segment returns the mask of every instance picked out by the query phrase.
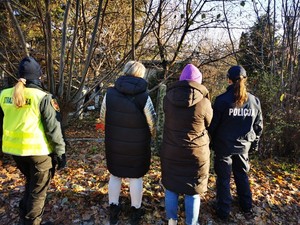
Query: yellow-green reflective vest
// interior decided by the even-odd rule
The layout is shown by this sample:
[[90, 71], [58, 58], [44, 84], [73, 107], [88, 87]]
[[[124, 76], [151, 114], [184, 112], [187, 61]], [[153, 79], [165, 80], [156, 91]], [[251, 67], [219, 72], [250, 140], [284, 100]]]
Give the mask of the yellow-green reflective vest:
[[20, 156], [47, 155], [51, 153], [52, 151], [45, 135], [45, 134], [41, 119], [41, 115], [39, 107], [41, 101], [46, 94], [45, 92], [35, 88], [24, 88], [24, 94], [26, 99], [26, 103], [22, 108], [17, 108], [13, 103], [12, 97], [14, 88], [10, 88], [2, 91], [0, 97], [0, 104], [4, 114], [3, 122], [3, 126], [2, 149], [4, 153]]

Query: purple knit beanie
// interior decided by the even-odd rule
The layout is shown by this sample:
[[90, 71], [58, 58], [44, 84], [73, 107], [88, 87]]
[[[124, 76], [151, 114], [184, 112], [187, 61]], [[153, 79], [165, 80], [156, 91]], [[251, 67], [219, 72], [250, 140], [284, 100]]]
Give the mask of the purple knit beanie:
[[181, 74], [179, 79], [180, 81], [184, 80], [193, 81], [197, 82], [201, 84], [202, 82], [202, 74], [197, 67], [196, 67], [192, 64], [187, 64], [184, 68]]

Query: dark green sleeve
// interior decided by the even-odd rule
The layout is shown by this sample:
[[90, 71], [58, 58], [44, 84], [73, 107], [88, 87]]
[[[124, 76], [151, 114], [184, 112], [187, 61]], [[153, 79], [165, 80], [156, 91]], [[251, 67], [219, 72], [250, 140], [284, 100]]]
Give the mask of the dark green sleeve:
[[1, 151], [0, 149], [0, 154], [1, 156], [2, 147], [2, 143], [3, 129], [3, 120], [4, 114], [2, 109], [0, 106], [0, 147]]
[[60, 118], [60, 114], [58, 109], [55, 105], [56, 100], [54, 99], [52, 95], [48, 94], [42, 99], [40, 106], [41, 117], [43, 125], [45, 130], [46, 136], [51, 145], [53, 149], [53, 152], [60, 156], [61, 155], [65, 153], [65, 142], [63, 136]]
[[0, 134], [1, 142], [2, 142], [3, 128], [3, 120], [4, 114], [2, 109], [0, 106]]

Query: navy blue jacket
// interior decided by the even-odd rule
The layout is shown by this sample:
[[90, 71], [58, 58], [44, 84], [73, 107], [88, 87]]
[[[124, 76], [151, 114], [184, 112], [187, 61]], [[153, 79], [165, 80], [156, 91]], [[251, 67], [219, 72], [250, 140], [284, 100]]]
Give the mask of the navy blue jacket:
[[225, 156], [232, 154], [243, 154], [247, 153], [251, 150], [256, 151], [258, 148], [258, 144], [263, 128], [263, 120], [260, 102], [258, 98], [248, 92], [248, 100], [240, 108], [234, 107], [234, 89], [233, 85], [229, 85], [226, 92], [218, 96], [215, 101], [213, 107], [213, 118], [210, 126], [208, 130], [211, 137], [211, 145], [216, 154]]

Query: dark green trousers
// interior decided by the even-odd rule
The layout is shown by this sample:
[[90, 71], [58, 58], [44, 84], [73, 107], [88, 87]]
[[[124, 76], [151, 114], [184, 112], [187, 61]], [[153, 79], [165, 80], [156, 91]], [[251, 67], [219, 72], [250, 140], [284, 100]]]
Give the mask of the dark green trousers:
[[42, 216], [44, 211], [44, 207], [48, 188], [50, 184], [53, 173], [52, 166], [52, 158], [49, 156], [13, 156], [18, 168], [24, 175], [26, 179], [25, 190], [23, 197], [21, 200], [19, 205], [20, 209], [20, 214], [21, 220], [24, 225], [40, 225], [42, 220]]

